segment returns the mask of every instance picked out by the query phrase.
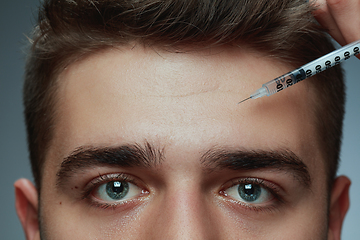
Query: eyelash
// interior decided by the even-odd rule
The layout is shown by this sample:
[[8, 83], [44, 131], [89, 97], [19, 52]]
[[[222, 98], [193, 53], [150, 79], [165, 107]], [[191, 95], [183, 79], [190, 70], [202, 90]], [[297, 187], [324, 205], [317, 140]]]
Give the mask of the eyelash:
[[[284, 198], [281, 193], [281, 188], [273, 183], [265, 180], [263, 179], [256, 178], [252, 178], [248, 177], [250, 178], [246, 178], [231, 180], [230, 183], [224, 185], [219, 192], [221, 195], [227, 198], [231, 198], [230, 201], [240, 205], [246, 209], [252, 211], [267, 211], [272, 212], [279, 209], [279, 206], [286, 203]], [[273, 198], [274, 203], [268, 206], [255, 206], [251, 204], [247, 204], [245, 203], [232, 198], [226, 193], [226, 189], [227, 190], [234, 186], [238, 185], [239, 184], [253, 184], [258, 185], [270, 192]]]
[[[114, 209], [118, 206], [133, 201], [133, 199], [125, 200], [121, 202], [111, 203], [102, 203], [93, 199], [94, 198], [92, 195], [95, 190], [101, 185], [105, 184], [112, 181], [125, 181], [129, 183], [131, 183], [137, 186], [139, 186], [139, 185], [135, 179], [129, 175], [122, 173], [115, 173], [117, 174], [112, 174], [100, 175], [96, 178], [90, 181], [90, 182], [85, 188], [82, 194], [82, 199], [85, 200], [85, 199], [90, 201], [90, 206], [91, 206], [104, 209], [112, 208]], [[143, 189], [143, 194], [147, 194], [147, 190]], [[142, 186], [139, 188], [143, 188]]]

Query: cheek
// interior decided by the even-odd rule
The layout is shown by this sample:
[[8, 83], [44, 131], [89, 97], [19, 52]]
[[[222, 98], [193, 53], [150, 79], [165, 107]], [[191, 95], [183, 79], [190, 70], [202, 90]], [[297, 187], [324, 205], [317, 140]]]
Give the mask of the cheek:
[[119, 235], [123, 239], [138, 239], [137, 236], [143, 232], [142, 226], [147, 223], [145, 222], [142, 217], [143, 206], [129, 211], [124, 211], [120, 212], [115, 210], [108, 210], [99, 209], [95, 210], [85, 204], [77, 203], [72, 203], [68, 201], [63, 201], [59, 197], [60, 201], [56, 202], [49, 202], [45, 200], [41, 209], [41, 230], [45, 239], [50, 239], [54, 240], [59, 239], [72, 239], [76, 240], [83, 239], [89, 240], [94, 239], [119, 239]]
[[263, 218], [257, 220], [244, 218], [244, 217], [237, 214], [230, 208], [224, 208], [222, 231], [232, 237], [226, 238], [227, 239], [238, 239], [238, 236], [242, 236], [242, 239], [255, 239], [259, 240], [276, 239], [290, 239], [294, 240], [313, 239], [326, 239], [327, 229], [326, 211], [323, 209], [320, 210], [308, 205], [304, 206], [301, 206], [281, 212], [265, 214]]

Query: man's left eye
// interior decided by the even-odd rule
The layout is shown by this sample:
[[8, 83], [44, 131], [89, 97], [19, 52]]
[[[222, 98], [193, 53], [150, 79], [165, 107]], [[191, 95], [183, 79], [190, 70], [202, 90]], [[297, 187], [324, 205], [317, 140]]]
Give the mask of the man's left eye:
[[264, 187], [257, 183], [252, 183], [247, 182], [243, 183], [240, 183], [229, 188], [224, 191], [226, 195], [231, 197], [236, 200], [242, 202], [246, 204], [262, 204], [267, 202], [273, 199], [274, 198], [270, 191], [268, 190]]
[[95, 197], [103, 201], [110, 202], [110, 203], [114, 202], [118, 202], [128, 200], [134, 197], [141, 195], [142, 191], [142, 189], [136, 186], [136, 185], [126, 181], [111, 181], [100, 185], [100, 186], [95, 189], [94, 194]]

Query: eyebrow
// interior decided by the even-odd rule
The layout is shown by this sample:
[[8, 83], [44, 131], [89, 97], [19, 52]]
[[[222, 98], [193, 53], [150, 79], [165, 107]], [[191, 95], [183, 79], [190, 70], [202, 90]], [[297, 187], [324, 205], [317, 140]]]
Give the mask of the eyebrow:
[[214, 148], [207, 151], [201, 158], [201, 162], [208, 171], [215, 171], [224, 169], [248, 171], [250, 170], [269, 169], [273, 169], [279, 171], [284, 171], [291, 174], [304, 186], [309, 189], [311, 185], [311, 178], [307, 167], [301, 159], [295, 154], [292, 151], [283, 149], [274, 151], [254, 150], [249, 151], [245, 150], [230, 150], [218, 148]]
[[[132, 144], [115, 147], [99, 147], [83, 146], [78, 148], [64, 159], [57, 174], [57, 186], [62, 186], [73, 176], [77, 173], [93, 167], [113, 166], [127, 168], [139, 167], [140, 168], [153, 168], [161, 164], [164, 158], [164, 149], [160, 149], [155, 147], [146, 141], [144, 147], [139, 144]], [[309, 172], [307, 167], [299, 157], [290, 150], [278, 150], [274, 151], [256, 150], [231, 150], [223, 148], [212, 148], [203, 154], [200, 161], [205, 171], [218, 171], [228, 169], [238, 171], [244, 171], [264, 169], [273, 169], [279, 171], [284, 171], [291, 174], [303, 185], [307, 188], [310, 188], [311, 180]]]
[[132, 144], [115, 147], [101, 147], [83, 146], [78, 148], [63, 160], [57, 173], [57, 186], [63, 186], [67, 180], [77, 173], [93, 167], [114, 166], [128, 168], [134, 167], [145, 168], [150, 168], [155, 167], [162, 162], [163, 155], [163, 151], [151, 145], [150, 143], [146, 142], [144, 147], [138, 144]]

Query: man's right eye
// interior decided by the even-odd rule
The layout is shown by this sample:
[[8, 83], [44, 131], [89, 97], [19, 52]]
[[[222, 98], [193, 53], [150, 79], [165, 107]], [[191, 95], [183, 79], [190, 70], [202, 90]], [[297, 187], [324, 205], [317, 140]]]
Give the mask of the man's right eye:
[[128, 200], [134, 197], [139, 196], [141, 195], [142, 191], [142, 189], [138, 187], [134, 184], [124, 181], [111, 181], [106, 183], [105, 183], [96, 188], [93, 194], [95, 197], [103, 201], [110, 202], [118, 202]]
[[95, 179], [90, 182], [86, 188], [87, 189], [85, 192], [84, 197], [90, 200], [92, 205], [105, 208], [110, 207], [116, 207], [116, 205], [126, 203], [126, 202], [146, 195], [149, 193], [146, 189], [141, 187], [133, 177], [120, 173], [122, 174], [112, 174], [102, 175]]

